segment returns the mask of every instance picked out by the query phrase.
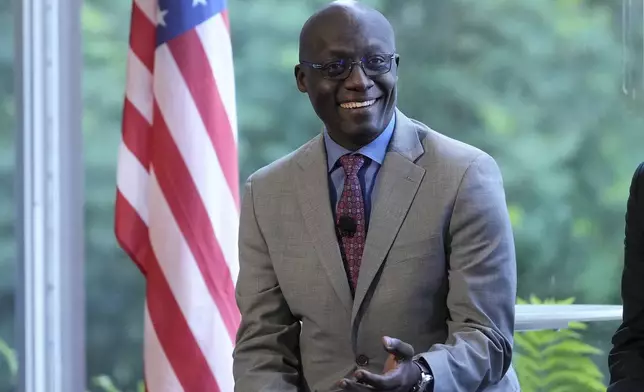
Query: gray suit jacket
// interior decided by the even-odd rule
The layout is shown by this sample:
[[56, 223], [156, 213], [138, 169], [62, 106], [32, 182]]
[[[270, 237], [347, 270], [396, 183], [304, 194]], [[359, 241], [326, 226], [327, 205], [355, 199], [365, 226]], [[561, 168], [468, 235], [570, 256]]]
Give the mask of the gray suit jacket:
[[381, 372], [387, 357], [381, 338], [386, 335], [408, 342], [425, 358], [435, 375], [435, 392], [518, 391], [519, 385], [511, 363], [512, 354], [516, 281], [515, 251], [500, 171], [492, 158], [480, 150], [446, 137], [397, 112], [397, 125], [377, 180], [374, 203], [354, 300], [351, 295], [335, 232], [329, 198], [325, 147], [320, 134], [293, 153], [255, 172], [246, 183], [242, 206], [239, 239], [240, 271], [236, 288], [237, 300], [242, 316], [234, 354], [235, 392], [335, 391], [338, 380], [353, 373], [359, 364], [372, 371]]

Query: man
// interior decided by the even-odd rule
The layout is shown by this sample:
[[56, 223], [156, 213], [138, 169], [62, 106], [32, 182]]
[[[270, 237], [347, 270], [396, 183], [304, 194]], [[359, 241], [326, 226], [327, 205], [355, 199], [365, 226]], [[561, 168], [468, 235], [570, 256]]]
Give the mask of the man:
[[396, 110], [396, 86], [399, 61], [391, 25], [380, 13], [356, 2], [334, 2], [308, 19], [300, 35], [300, 63], [294, 69], [298, 89], [307, 95], [325, 130], [293, 153], [252, 174], [245, 186], [240, 223], [240, 271], [236, 291], [242, 318], [234, 354], [235, 391], [433, 391], [437, 392], [516, 391], [520, 388], [511, 366], [516, 280], [515, 253], [500, 171], [491, 156], [440, 134]]
[[644, 292], [643, 288], [644, 280], [644, 163], [641, 163], [635, 172], [631, 183], [626, 215], [624, 267], [622, 280], [623, 322], [612, 339], [613, 347], [609, 356], [610, 383], [609, 392], [618, 392], [644, 391]]

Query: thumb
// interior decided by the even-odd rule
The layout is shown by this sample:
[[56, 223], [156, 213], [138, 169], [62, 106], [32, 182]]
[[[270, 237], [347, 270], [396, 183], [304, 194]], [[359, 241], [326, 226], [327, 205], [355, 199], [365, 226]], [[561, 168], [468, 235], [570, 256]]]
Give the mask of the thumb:
[[385, 336], [383, 339], [384, 347], [386, 351], [394, 356], [397, 361], [410, 360], [414, 357], [414, 351], [413, 347], [409, 344], [398, 339]]

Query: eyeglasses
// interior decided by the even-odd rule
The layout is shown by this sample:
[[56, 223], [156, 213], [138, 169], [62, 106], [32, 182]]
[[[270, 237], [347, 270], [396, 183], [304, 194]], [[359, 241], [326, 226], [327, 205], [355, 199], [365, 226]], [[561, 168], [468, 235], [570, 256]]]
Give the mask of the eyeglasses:
[[394, 53], [392, 54], [376, 54], [364, 57], [357, 61], [353, 61], [346, 59], [339, 59], [321, 64], [304, 61], [300, 61], [300, 64], [313, 68], [321, 72], [326, 79], [340, 80], [344, 80], [350, 75], [354, 65], [359, 64], [366, 75], [370, 77], [385, 74], [391, 70], [392, 60], [399, 56]]

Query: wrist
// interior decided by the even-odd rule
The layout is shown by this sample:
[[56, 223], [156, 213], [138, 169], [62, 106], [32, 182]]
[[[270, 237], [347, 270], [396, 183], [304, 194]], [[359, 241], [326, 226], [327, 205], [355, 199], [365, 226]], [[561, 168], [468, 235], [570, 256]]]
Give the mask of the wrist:
[[434, 379], [430, 368], [424, 359], [421, 357], [412, 361], [418, 367], [419, 371], [419, 377], [417, 382], [411, 390], [410, 392], [433, 392]]

